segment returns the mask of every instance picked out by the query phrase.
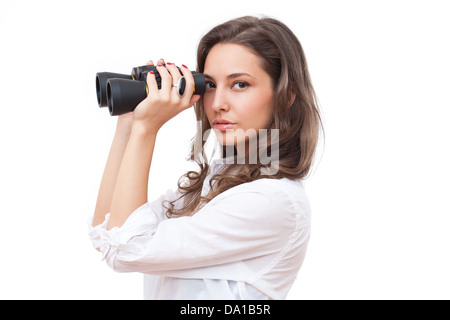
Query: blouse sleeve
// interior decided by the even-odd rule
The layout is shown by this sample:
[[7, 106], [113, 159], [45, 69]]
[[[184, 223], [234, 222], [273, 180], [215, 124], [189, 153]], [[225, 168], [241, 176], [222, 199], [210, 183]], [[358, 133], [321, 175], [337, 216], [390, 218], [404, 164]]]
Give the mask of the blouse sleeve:
[[261, 180], [229, 189], [215, 198], [193, 216], [161, 220], [152, 205], [144, 205], [137, 209], [120, 228], [114, 228], [107, 232], [107, 221], [102, 225], [92, 228], [91, 237], [95, 245], [103, 254], [107, 262], [116, 272], [140, 272], [179, 277], [187, 277], [206, 276], [191, 271], [213, 266], [223, 266], [248, 259], [278, 255], [305, 233], [304, 229], [309, 227], [309, 208], [302, 195], [297, 200], [275, 184]]
[[106, 259], [108, 263], [111, 267], [114, 263], [113, 258], [115, 253], [123, 251], [128, 252], [135, 252], [135, 239], [140, 236], [154, 233], [158, 224], [167, 219], [166, 212], [167, 214], [166, 202], [176, 200], [180, 195], [179, 191], [168, 190], [156, 200], [151, 203], [146, 203], [134, 211], [120, 228], [116, 227], [108, 231], [108, 225], [110, 217], [108, 212], [103, 223], [94, 227], [92, 225], [93, 216], [88, 223], [88, 233], [94, 247], [103, 254], [103, 259]]

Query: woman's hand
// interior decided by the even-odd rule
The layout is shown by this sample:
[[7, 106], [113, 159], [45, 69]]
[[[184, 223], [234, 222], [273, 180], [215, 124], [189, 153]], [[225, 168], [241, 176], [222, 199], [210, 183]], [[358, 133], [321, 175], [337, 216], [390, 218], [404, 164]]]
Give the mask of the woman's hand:
[[[131, 130], [132, 125], [134, 116], [133, 117], [133, 112], [128, 112], [130, 113], [123, 114], [119, 116], [118, 117], [117, 123], [117, 127], [116, 131], [120, 134], [129, 135]], [[154, 64], [152, 60], [151, 60], [146, 63], [146, 65], [150, 65], [153, 66]], [[164, 64], [164, 62], [161, 58], [161, 60], [157, 62], [160, 63]]]
[[[158, 60], [157, 69], [161, 77], [161, 89], [158, 90], [157, 82], [153, 73], [148, 73], [147, 78], [147, 83], [149, 94], [135, 109], [133, 113], [133, 126], [141, 126], [147, 129], [153, 130], [156, 132], [169, 120], [182, 111], [192, 106], [201, 97], [198, 95], [193, 95], [195, 85], [192, 73], [184, 64], [181, 68], [182, 75], [174, 64], [168, 62], [164, 68], [164, 59]], [[185, 93], [181, 98], [178, 94], [176, 85], [181, 77], [184, 76], [186, 80], [186, 86]]]
[[[130, 137], [134, 116], [132, 112], [119, 116], [117, 121], [116, 130], [102, 178], [97, 200], [93, 222], [94, 227], [95, 226], [102, 223], [105, 219], [106, 214], [111, 212], [111, 207], [113, 198], [113, 194], [121, 165]], [[153, 62], [149, 61], [146, 65], [153, 65]]]

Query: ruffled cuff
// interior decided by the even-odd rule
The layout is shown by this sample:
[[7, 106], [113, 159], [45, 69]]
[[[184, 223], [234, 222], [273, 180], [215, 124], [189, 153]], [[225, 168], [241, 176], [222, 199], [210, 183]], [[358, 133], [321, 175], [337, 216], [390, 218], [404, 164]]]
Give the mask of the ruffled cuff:
[[121, 227], [115, 227], [108, 231], [108, 227], [110, 216], [109, 212], [105, 217], [104, 222], [94, 227], [92, 225], [93, 216], [88, 223], [88, 233], [94, 247], [96, 249], [102, 253], [104, 260], [114, 269], [114, 263], [115, 257], [119, 252], [135, 254], [139, 254], [141, 247], [138, 243], [134, 243], [132, 239], [138, 236], [153, 234], [156, 229], [157, 221], [156, 216], [149, 204], [147, 203], [137, 209], [132, 213]]

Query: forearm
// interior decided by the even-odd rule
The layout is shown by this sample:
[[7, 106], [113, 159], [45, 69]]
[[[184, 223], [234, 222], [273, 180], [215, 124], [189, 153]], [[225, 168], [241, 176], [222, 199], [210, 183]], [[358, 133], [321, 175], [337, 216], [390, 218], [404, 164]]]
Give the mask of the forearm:
[[143, 126], [133, 125], [131, 132], [119, 170], [112, 198], [108, 229], [115, 227], [120, 227], [127, 219], [131, 213], [148, 201], [148, 181], [152, 158], [156, 139], [157, 131]]
[[102, 178], [97, 199], [93, 222], [93, 226], [100, 224], [104, 221], [105, 215], [110, 212], [112, 199], [117, 177], [125, 150], [129, 139], [131, 127], [131, 120], [127, 119], [120, 119], [119, 117], [116, 130], [105, 167]]
[[181, 98], [174, 88], [173, 83], [177, 83], [181, 76], [179, 69], [172, 63], [167, 63], [167, 68], [161, 65], [164, 61], [160, 60], [156, 68], [161, 78], [161, 88], [157, 87], [156, 74], [152, 71], [147, 74], [147, 84], [150, 94], [133, 110], [133, 121], [130, 136], [123, 156], [112, 196], [108, 229], [121, 226], [134, 211], [148, 201], [148, 182], [149, 174], [157, 132], [162, 125], [179, 113], [193, 105], [200, 97], [199, 95], [193, 96], [195, 86], [192, 74], [187, 67], [183, 65], [183, 75], [186, 81], [185, 93]]

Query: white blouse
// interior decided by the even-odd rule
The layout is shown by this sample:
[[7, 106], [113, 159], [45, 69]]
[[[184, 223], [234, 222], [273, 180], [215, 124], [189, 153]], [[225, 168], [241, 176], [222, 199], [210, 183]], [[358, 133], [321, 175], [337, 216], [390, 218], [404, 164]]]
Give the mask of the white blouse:
[[[287, 179], [262, 179], [239, 185], [228, 190], [215, 197], [194, 215], [189, 217], [167, 218], [163, 200], [173, 201], [180, 195], [178, 191], [168, 191], [154, 202], [145, 204], [133, 212], [120, 228], [115, 227], [108, 231], [109, 213], [104, 222], [96, 227], [92, 227], [92, 218], [89, 224], [89, 235], [95, 248], [101, 252], [108, 265], [117, 272], [140, 272], [144, 274], [144, 299], [181, 299], [191, 300], [224, 299], [284, 299], [293, 283], [304, 259], [310, 234], [310, 206], [301, 181], [294, 181]], [[216, 160], [211, 166], [211, 170], [204, 183], [202, 196], [209, 192], [209, 179], [224, 164], [222, 160]], [[177, 208], [182, 203], [175, 203]]]

